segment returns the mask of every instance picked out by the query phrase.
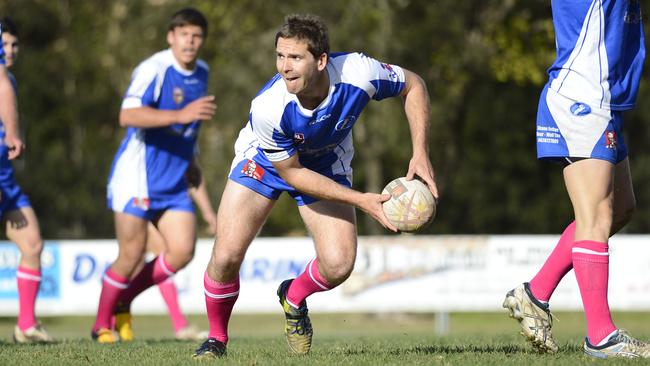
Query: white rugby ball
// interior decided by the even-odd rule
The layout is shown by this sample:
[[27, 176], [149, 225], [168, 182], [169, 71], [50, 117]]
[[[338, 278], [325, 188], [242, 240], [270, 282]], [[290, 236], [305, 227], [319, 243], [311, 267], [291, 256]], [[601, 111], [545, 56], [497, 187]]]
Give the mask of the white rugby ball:
[[426, 184], [417, 179], [407, 181], [405, 177], [400, 177], [388, 183], [381, 194], [390, 194], [391, 198], [383, 203], [383, 211], [389, 221], [396, 226], [398, 230], [405, 232], [413, 232], [421, 229], [425, 227], [432, 221], [435, 216], [436, 210], [436, 204], [433, 196]]

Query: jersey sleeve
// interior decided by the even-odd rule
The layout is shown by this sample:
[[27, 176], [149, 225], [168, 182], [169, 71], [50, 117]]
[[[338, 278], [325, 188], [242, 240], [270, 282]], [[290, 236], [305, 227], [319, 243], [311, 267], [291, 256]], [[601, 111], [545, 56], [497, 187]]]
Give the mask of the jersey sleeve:
[[373, 58], [360, 53], [350, 54], [345, 63], [343, 73], [345, 75], [351, 75], [351, 82], [362, 86], [374, 100], [380, 100], [391, 97], [398, 96], [404, 88], [405, 82], [405, 74], [403, 69], [399, 66], [381, 62]]
[[159, 95], [158, 85], [158, 68], [155, 62], [145, 61], [134, 70], [130, 84], [124, 97], [122, 103], [122, 109], [136, 108], [146, 106], [155, 107], [157, 103]]
[[251, 126], [259, 142], [259, 148], [271, 162], [285, 160], [296, 154], [297, 151], [294, 144], [293, 137], [283, 121], [282, 113], [273, 113], [273, 109], [264, 108], [258, 104], [254, 104], [249, 117], [251, 122]]

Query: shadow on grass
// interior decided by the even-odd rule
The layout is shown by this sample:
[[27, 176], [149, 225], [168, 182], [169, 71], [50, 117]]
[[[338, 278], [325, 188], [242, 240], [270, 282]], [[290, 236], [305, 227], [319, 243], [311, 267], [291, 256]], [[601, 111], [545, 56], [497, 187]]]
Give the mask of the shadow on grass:
[[[531, 348], [525, 345], [505, 344], [507, 345], [439, 345], [417, 346], [387, 350], [386, 352], [391, 355], [396, 356], [412, 355], [455, 354], [477, 353], [480, 354], [504, 354], [508, 355], [519, 354], [539, 354]], [[579, 352], [582, 352], [582, 346], [577, 344], [566, 344], [561, 346], [559, 354]], [[346, 355], [358, 355], [373, 352], [365, 349], [345, 349], [342, 353]]]

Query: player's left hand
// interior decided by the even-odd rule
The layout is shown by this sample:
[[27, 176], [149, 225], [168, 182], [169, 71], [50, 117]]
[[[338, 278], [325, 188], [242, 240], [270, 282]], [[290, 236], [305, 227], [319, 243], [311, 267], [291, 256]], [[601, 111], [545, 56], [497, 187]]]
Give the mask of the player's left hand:
[[427, 185], [433, 195], [435, 200], [438, 201], [438, 191], [437, 186], [435, 182], [434, 175], [434, 171], [431, 162], [427, 155], [414, 155], [411, 159], [409, 163], [409, 168], [405, 178], [408, 180], [412, 180], [416, 175], [422, 179]]
[[209, 214], [202, 213], [205, 222], [208, 226], [207, 225], [206, 231], [211, 235], [216, 235], [217, 229], [217, 215], [213, 212]]
[[22, 153], [25, 148], [25, 145], [19, 137], [15, 135], [7, 135], [5, 138], [5, 144], [8, 148], [8, 157], [10, 161], [21, 156]]

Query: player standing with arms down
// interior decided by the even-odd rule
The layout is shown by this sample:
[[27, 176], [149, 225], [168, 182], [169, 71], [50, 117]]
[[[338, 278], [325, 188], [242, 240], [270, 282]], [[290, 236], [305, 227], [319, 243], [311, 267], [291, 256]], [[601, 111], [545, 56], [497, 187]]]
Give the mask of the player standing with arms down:
[[300, 214], [315, 243], [316, 256], [297, 279], [283, 281], [278, 290], [279, 299], [286, 316], [285, 334], [292, 353], [304, 354], [310, 351], [312, 334], [305, 298], [314, 293], [332, 289], [347, 279], [353, 268], [356, 254], [356, 230], [355, 207], [360, 208], [391, 230], [397, 230], [387, 220], [382, 210], [382, 204], [389, 196], [352, 190], [352, 171], [350, 163], [353, 156], [352, 127], [369, 101], [398, 96], [404, 97], [406, 115], [410, 126], [413, 150], [407, 173], [409, 179], [419, 176], [426, 182], [434, 196], [438, 196], [433, 170], [428, 154], [428, 140], [430, 107], [426, 86], [419, 76], [398, 66], [383, 63], [359, 53], [330, 54], [327, 28], [320, 18], [312, 15], [291, 15], [275, 36], [277, 73], [262, 89], [252, 102], [248, 123], [241, 131], [235, 147], [236, 155], [220, 204], [217, 221], [217, 237], [204, 279], [206, 305], [210, 328], [209, 338], [196, 350], [195, 358], [211, 358], [225, 355], [228, 338], [227, 327], [231, 312], [239, 292], [239, 270], [247, 249], [265, 221], [276, 200], [282, 192], [287, 192], [297, 201]]
[[19, 303], [19, 314], [13, 337], [17, 343], [43, 343], [52, 342], [51, 338], [35, 317], [35, 304], [41, 281], [41, 256], [43, 245], [38, 220], [28, 198], [21, 190], [14, 178], [11, 160], [20, 156], [25, 147], [19, 136], [15, 78], [6, 70], [16, 64], [19, 48], [17, 28], [10, 18], [3, 18], [0, 22], [0, 32], [3, 46], [0, 52], [0, 119], [2, 123], [0, 134], [3, 143], [0, 147], [0, 211], [8, 239], [16, 243], [20, 251], [21, 256], [16, 275]]
[[558, 347], [551, 333], [552, 320], [548, 303], [553, 292], [566, 273], [573, 267], [580, 290], [587, 322], [587, 335], [584, 345], [585, 353], [598, 358], [621, 357], [650, 357], [650, 346], [631, 337], [626, 331], [616, 328], [612, 321], [607, 298], [609, 267], [608, 239], [628, 222], [635, 207], [627, 149], [623, 139], [623, 112], [634, 107], [645, 55], [643, 27], [639, 0], [556, 1], [551, 2], [556, 35], [557, 59], [549, 70], [549, 80], [542, 92], [537, 117], [537, 137], [538, 159], [561, 161], [565, 166], [563, 173], [566, 187], [574, 209], [575, 221], [568, 226], [542, 268], [530, 282], [522, 284], [508, 293], [503, 305], [520, 324], [524, 335], [541, 352], [556, 352]]
[[[206, 18], [196, 9], [186, 8], [175, 13], [170, 21], [166, 38], [171, 48], [155, 54], [140, 64], [134, 71], [131, 83], [123, 100], [119, 123], [128, 129], [112, 165], [108, 186], [108, 205], [114, 212], [116, 234], [119, 246], [118, 257], [104, 275], [96, 320], [92, 330], [92, 337], [100, 343], [114, 343], [117, 339], [111, 328], [111, 318], [116, 311], [116, 327], [122, 341], [132, 340], [130, 305], [135, 297], [150, 286], [164, 281], [186, 265], [193, 256], [196, 234], [194, 209], [188, 191], [186, 172], [195, 155], [197, 136], [201, 122], [213, 117], [216, 107], [213, 96], [207, 96], [208, 66], [197, 58], [207, 32]], [[147, 224], [154, 223], [164, 239], [168, 250], [150, 262], [129, 282], [144, 255], [147, 238]]]

